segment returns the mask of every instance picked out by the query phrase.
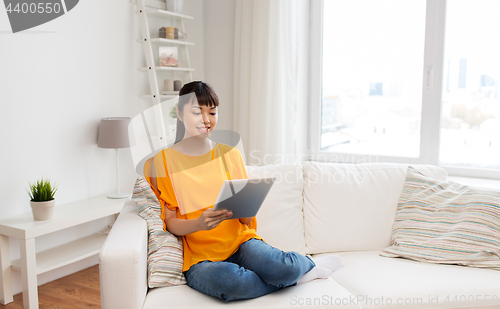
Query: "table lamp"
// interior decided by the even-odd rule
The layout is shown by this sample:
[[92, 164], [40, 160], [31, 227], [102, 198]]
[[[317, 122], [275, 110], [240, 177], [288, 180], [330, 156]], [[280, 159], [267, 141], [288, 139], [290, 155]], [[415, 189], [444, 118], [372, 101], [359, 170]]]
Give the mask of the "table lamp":
[[118, 148], [126, 148], [130, 147], [129, 139], [128, 134], [128, 126], [131, 120], [130, 118], [126, 117], [110, 117], [101, 119], [98, 136], [98, 147], [103, 148], [114, 148], [116, 151], [116, 162], [117, 184], [117, 188], [116, 192], [111, 193], [107, 195], [108, 198], [112, 198], [117, 199], [129, 197], [130, 193], [121, 193], [119, 187], [119, 165]]

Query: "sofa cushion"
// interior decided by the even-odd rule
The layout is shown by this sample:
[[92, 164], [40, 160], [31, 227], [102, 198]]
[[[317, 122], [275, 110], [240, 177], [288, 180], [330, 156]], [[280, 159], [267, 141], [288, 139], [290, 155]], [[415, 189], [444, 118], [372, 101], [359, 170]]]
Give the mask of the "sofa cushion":
[[[383, 249], [390, 245], [393, 224], [399, 198], [406, 176], [407, 164], [381, 163], [349, 164], [311, 162], [303, 162], [304, 172], [304, 213], [305, 239], [308, 253], [313, 254], [327, 252], [365, 250], [378, 250]], [[427, 165], [412, 165], [424, 174], [437, 179], [445, 180], [447, 176], [446, 171], [439, 167]]]
[[407, 177], [398, 204], [392, 236], [392, 245], [382, 251], [381, 255], [387, 257], [401, 257], [424, 262], [447, 264], [455, 264], [500, 270], [500, 190], [472, 187], [449, 181], [440, 181], [423, 175], [411, 167], [408, 167]]
[[[500, 272], [495, 270], [466, 267], [455, 265], [447, 265], [423, 263], [406, 259], [394, 258], [387, 258], [379, 256], [380, 250], [372, 251], [333, 252], [343, 258], [344, 268], [332, 274], [332, 278], [352, 293], [359, 301], [363, 308], [489, 308], [500, 308]], [[321, 254], [312, 257], [325, 255]], [[402, 303], [407, 305], [397, 305]]]
[[142, 309], [172, 308], [195, 309], [201, 308], [206, 309], [227, 307], [236, 308], [278, 308], [282, 309], [291, 308], [362, 308], [357, 303], [355, 297], [331, 278], [326, 279], [318, 279], [296, 286], [291, 286], [263, 296], [253, 299], [233, 301], [226, 303], [218, 298], [207, 295], [197, 291], [187, 286], [180, 286], [165, 288], [156, 288], [149, 291]]
[[186, 280], [182, 271], [183, 267], [183, 249], [181, 239], [169, 232], [165, 232], [163, 228], [163, 221], [161, 218], [161, 208], [160, 203], [151, 188], [149, 184], [144, 177], [138, 177], [135, 184], [132, 198], [139, 208], [138, 214], [147, 222], [148, 230], [148, 286], [151, 288], [155, 287], [172, 286], [186, 284]]
[[247, 166], [247, 173], [249, 178], [255, 178], [276, 177], [276, 181], [273, 185], [257, 215], [257, 234], [260, 236], [269, 244], [284, 251], [295, 251], [302, 254], [306, 254], [306, 250], [304, 237], [303, 214], [302, 209], [303, 199], [302, 195], [303, 189], [303, 177], [302, 166], [299, 164], [279, 165], [257, 166]]

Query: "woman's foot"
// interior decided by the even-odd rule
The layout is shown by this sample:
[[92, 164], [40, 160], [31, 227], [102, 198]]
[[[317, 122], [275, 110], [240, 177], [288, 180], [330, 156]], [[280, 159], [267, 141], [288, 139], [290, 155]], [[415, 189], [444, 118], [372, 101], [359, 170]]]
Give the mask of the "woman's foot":
[[333, 272], [329, 269], [317, 266], [316, 266], [308, 272], [303, 275], [297, 282], [297, 285], [305, 283], [311, 281], [315, 279], [325, 279], [329, 277], [332, 273]]
[[339, 257], [341, 256], [335, 255], [327, 255], [325, 256], [316, 257], [312, 258], [312, 259], [316, 265], [317, 266], [328, 269], [334, 272], [343, 268], [344, 266], [342, 262], [342, 258]]

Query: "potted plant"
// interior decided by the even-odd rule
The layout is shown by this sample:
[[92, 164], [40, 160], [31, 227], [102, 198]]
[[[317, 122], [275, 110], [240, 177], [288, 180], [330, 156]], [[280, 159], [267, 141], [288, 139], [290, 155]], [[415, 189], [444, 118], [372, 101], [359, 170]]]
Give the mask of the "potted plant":
[[54, 196], [57, 189], [48, 180], [42, 179], [33, 184], [29, 183], [30, 190], [28, 192], [30, 199], [30, 205], [32, 209], [34, 220], [38, 221], [51, 219], [53, 214], [53, 210], [55, 205], [55, 201]]

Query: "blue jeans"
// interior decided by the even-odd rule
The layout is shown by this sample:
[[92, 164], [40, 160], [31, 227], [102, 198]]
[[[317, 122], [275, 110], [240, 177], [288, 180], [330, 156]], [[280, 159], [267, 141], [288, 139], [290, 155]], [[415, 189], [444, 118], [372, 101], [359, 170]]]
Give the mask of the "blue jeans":
[[205, 294], [220, 298], [226, 302], [230, 301], [248, 299], [259, 297], [289, 286], [296, 285], [297, 280], [317, 265], [309, 258], [294, 251], [284, 252], [267, 244], [261, 240], [253, 238], [244, 242], [234, 254], [224, 261], [212, 261], [206, 260], [192, 265], [188, 271], [184, 272], [187, 283], [190, 287]]

